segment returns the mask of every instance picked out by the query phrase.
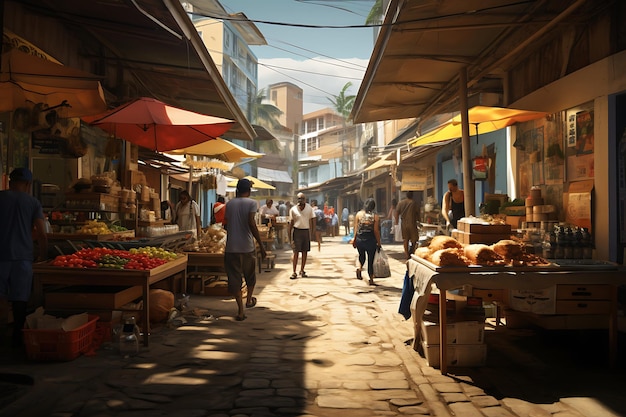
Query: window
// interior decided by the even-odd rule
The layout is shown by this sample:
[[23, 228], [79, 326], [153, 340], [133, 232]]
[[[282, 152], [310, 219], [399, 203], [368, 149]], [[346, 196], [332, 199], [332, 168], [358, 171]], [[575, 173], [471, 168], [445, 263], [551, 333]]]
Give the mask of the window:
[[227, 28], [224, 33], [224, 44], [225, 50], [230, 51], [231, 38], [231, 34], [229, 30]]
[[317, 130], [323, 130], [324, 128], [324, 119], [323, 117], [319, 117], [317, 123]]
[[314, 167], [309, 170], [309, 183], [314, 183], [318, 182], [318, 167]]
[[317, 137], [313, 137], [308, 139], [307, 148], [307, 152], [315, 150], [319, 148], [319, 138]]
[[307, 140], [305, 139], [300, 139], [300, 153], [306, 153], [307, 149]]

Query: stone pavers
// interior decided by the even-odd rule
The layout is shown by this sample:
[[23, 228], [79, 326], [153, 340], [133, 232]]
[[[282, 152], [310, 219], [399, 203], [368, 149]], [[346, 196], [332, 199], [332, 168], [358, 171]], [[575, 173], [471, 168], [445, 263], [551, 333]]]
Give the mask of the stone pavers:
[[378, 286], [367, 286], [367, 277], [361, 282], [354, 275], [355, 250], [337, 238], [326, 238], [321, 251], [312, 250], [306, 270], [309, 277], [290, 280], [290, 253], [277, 250], [276, 269], [259, 275], [256, 291], [257, 307], [247, 310], [247, 321], [234, 321], [235, 302], [228, 297], [191, 296], [190, 307], [209, 313], [197, 317], [186, 311], [187, 324], [177, 328], [154, 327], [149, 349], [143, 349], [138, 356], [125, 359], [116, 354], [114, 345], [103, 346], [96, 355], [65, 363], [2, 362], [3, 371], [32, 374], [36, 382], [23, 395], [0, 410], [0, 416], [163, 416], [287, 416], [336, 417], [406, 416], [523, 417], [528, 416], [591, 417], [607, 411], [587, 398], [569, 398], [553, 404], [538, 404], [515, 398], [498, 399], [484, 391], [466, 376], [443, 376], [412, 349], [409, 341], [413, 336], [413, 318], [406, 320], [397, 313], [405, 267], [397, 255], [403, 251], [400, 245], [388, 245], [393, 273], [391, 278], [377, 280]]

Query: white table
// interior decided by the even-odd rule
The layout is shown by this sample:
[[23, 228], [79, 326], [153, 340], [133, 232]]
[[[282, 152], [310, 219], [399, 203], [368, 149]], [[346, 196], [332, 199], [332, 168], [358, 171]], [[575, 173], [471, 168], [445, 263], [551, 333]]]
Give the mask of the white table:
[[[583, 285], [598, 284], [609, 285], [611, 289], [610, 298], [610, 308], [607, 315], [609, 334], [609, 358], [612, 365], [616, 363], [617, 353], [617, 335], [618, 331], [617, 320], [618, 303], [617, 298], [617, 286], [626, 284], [626, 272], [617, 268], [592, 270], [581, 266], [561, 267], [557, 266], [549, 267], [438, 267], [413, 254], [407, 262], [408, 274], [413, 280], [416, 298], [415, 307], [412, 313], [415, 314], [415, 320], [421, 320], [427, 304], [433, 283], [440, 291], [442, 296], [439, 297], [440, 341], [447, 341], [447, 322], [446, 305], [447, 291], [470, 285], [477, 288], [490, 289], [507, 289], [538, 290], [561, 284], [578, 284]], [[440, 369], [443, 375], [447, 373], [447, 343], [440, 343]]]

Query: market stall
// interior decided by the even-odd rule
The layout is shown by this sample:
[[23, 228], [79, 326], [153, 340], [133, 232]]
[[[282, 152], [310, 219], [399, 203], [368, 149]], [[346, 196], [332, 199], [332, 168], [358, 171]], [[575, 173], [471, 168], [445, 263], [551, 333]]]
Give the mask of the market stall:
[[[78, 255], [73, 258], [63, 258], [48, 262], [36, 263], [33, 268], [34, 280], [34, 299], [37, 304], [42, 305], [47, 288], [63, 286], [86, 288], [107, 287], [116, 287], [121, 290], [114, 292], [111, 303], [97, 306], [97, 310], [106, 310], [110, 311], [118, 309], [127, 297], [140, 296], [142, 301], [141, 316], [141, 323], [144, 336], [144, 345], [148, 346], [149, 327], [150, 319], [149, 315], [150, 307], [149, 295], [150, 287], [154, 284], [167, 279], [173, 280], [175, 276], [182, 274], [182, 291], [186, 292], [186, 272], [188, 258], [186, 254], [179, 254], [173, 259], [153, 262], [140, 265], [130, 257], [127, 263], [133, 265], [116, 266], [112, 263], [104, 263], [92, 261], [87, 257]], [[69, 293], [64, 304], [58, 309], [87, 308], [91, 306], [79, 306], [72, 304], [71, 299], [76, 297], [76, 293]], [[107, 253], [110, 258], [117, 257], [123, 251]], [[140, 289], [135, 293], [133, 289]], [[90, 261], [94, 264], [85, 264]], [[71, 259], [81, 259], [77, 261]]]
[[[446, 307], [446, 301], [450, 295], [449, 291], [467, 286], [483, 289], [498, 290], [542, 290], [552, 287], [554, 296], [551, 302], [553, 307], [552, 314], [541, 315], [528, 313], [538, 319], [537, 324], [542, 325], [541, 317], [549, 320], [548, 328], [578, 329], [597, 328], [608, 328], [610, 364], [615, 364], [617, 356], [617, 312], [618, 308], [617, 287], [626, 283], [626, 277], [617, 265], [604, 262], [557, 263], [545, 266], [438, 266], [417, 255], [413, 255], [407, 262], [408, 273], [412, 280], [417, 298], [412, 313], [417, 323], [421, 321], [433, 286], [447, 297], [440, 296], [438, 301], [439, 341], [448, 340], [447, 334], [448, 314]], [[446, 343], [439, 343], [439, 362], [442, 374], [447, 373], [448, 362], [448, 347]], [[419, 326], [416, 326], [416, 340], [420, 338]], [[605, 321], [597, 320], [604, 316]]]

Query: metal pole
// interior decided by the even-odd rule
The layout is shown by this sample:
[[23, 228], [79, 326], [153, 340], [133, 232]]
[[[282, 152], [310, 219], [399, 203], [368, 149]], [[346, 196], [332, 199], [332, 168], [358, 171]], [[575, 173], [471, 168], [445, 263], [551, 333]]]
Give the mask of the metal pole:
[[462, 68], [459, 74], [459, 87], [460, 109], [462, 132], [462, 156], [463, 178], [463, 184], [465, 208], [465, 216], [474, 215], [475, 205], [475, 190], [474, 183], [472, 179], [471, 152], [469, 129], [467, 90], [467, 75], [466, 68]]

